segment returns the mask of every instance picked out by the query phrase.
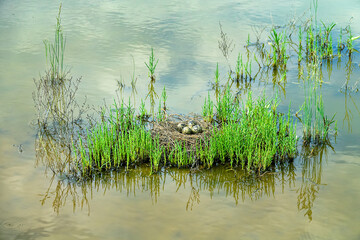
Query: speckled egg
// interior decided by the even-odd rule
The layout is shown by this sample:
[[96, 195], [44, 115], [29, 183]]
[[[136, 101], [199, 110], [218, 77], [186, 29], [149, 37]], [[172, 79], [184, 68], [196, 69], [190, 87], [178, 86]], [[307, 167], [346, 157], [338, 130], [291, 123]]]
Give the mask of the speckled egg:
[[182, 133], [185, 134], [191, 134], [194, 132], [190, 129], [192, 128], [186, 127], [185, 126], [182, 130]]

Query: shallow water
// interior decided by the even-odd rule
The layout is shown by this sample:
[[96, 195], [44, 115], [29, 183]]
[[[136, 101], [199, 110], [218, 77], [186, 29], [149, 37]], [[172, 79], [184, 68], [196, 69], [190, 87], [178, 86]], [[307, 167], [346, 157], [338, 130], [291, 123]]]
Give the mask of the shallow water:
[[[320, 154], [308, 157], [301, 155], [287, 166], [279, 166], [273, 174], [266, 174], [260, 178], [249, 179], [241, 172], [221, 168], [189, 174], [189, 170], [168, 169], [150, 177], [147, 168], [140, 168], [128, 173], [120, 173], [99, 177], [84, 183], [76, 183], [53, 175], [41, 164], [36, 164], [35, 137], [36, 131], [30, 126], [36, 116], [31, 94], [35, 89], [32, 79], [43, 73], [46, 67], [43, 40], [52, 38], [59, 4], [46, 1], [14, 1], [0, 0], [0, 153], [0, 239], [240, 239], [360, 239], [360, 211], [358, 206], [360, 179], [360, 93], [346, 93], [340, 91], [349, 74], [349, 85], [353, 86], [360, 78], [359, 54], [355, 52], [351, 72], [346, 71], [347, 59], [343, 58], [339, 66], [336, 59], [329, 69], [323, 67], [324, 82], [322, 89], [327, 115], [332, 116], [335, 112], [339, 130], [338, 137], [332, 139], [333, 150], [329, 147]], [[217, 45], [220, 36], [219, 23], [236, 45], [229, 61], [234, 63], [238, 52], [245, 52], [243, 47], [254, 26], [283, 25], [295, 16], [301, 16], [311, 5], [306, 1], [253, 1], [228, 1], [202, 2], [195, 1], [167, 2], [157, 1], [150, 4], [144, 1], [63, 1], [62, 22], [67, 41], [65, 62], [74, 77], [83, 77], [78, 98], [87, 96], [90, 104], [102, 105], [104, 98], [110, 105], [116, 94], [116, 80], [123, 78], [126, 85], [123, 95], [126, 99], [131, 95], [130, 82], [134, 60], [137, 80], [136, 104], [146, 96], [148, 80], [145, 64], [152, 46], [159, 61], [156, 71], [156, 88], [159, 93], [166, 84], [168, 95], [168, 106], [172, 112], [200, 112], [218, 61], [222, 82], [226, 79], [227, 63]], [[340, 4], [334, 0], [319, 3], [318, 19], [345, 27], [352, 16], [352, 30], [355, 36], [360, 34], [359, 14], [360, 1], [348, 0]], [[302, 84], [297, 77], [297, 65], [289, 65], [285, 92], [279, 94], [282, 101], [280, 108], [285, 111], [290, 101], [295, 110], [303, 103]], [[275, 88], [265, 80], [253, 82], [251, 88], [258, 95], [264, 90], [271, 96]], [[359, 40], [355, 48], [360, 49]]]

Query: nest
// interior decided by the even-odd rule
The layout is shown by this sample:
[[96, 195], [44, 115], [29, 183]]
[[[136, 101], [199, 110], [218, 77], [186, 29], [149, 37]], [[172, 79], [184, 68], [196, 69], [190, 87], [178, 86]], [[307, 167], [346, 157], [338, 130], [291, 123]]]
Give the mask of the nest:
[[[196, 143], [200, 141], [204, 141], [204, 138], [210, 136], [213, 126], [209, 123], [204, 121], [202, 117], [194, 114], [190, 114], [186, 116], [177, 114], [172, 114], [167, 116], [165, 120], [156, 122], [154, 122], [151, 130], [152, 138], [158, 136], [160, 145], [168, 149], [172, 149], [176, 143], [179, 143], [186, 146], [187, 150], [190, 151], [195, 150]], [[177, 125], [182, 122], [186, 123], [191, 120], [193, 120], [198, 122], [202, 129], [202, 132], [194, 134], [186, 134], [180, 133], [177, 129]]]

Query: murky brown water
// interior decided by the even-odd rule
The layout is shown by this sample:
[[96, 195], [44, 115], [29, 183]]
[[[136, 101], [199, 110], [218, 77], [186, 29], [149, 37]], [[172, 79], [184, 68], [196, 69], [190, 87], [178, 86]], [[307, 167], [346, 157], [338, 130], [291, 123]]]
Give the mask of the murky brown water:
[[[91, 182], [75, 183], [46, 171], [43, 165], [36, 165], [35, 144], [35, 130], [29, 126], [36, 116], [32, 100], [33, 80], [46, 69], [42, 39], [52, 39], [59, 4], [48, 1], [14, 1], [0, 0], [0, 153], [0, 239], [264, 239], [360, 239], [360, 174], [360, 93], [346, 93], [340, 91], [349, 74], [351, 87], [360, 79], [359, 54], [355, 52], [351, 72], [346, 71], [346, 59], [332, 65], [330, 74], [326, 67], [323, 68], [324, 84], [322, 88], [326, 111], [330, 115], [336, 113], [340, 135], [332, 141], [333, 150], [329, 147], [312, 156], [299, 156], [293, 163], [278, 167], [274, 173], [257, 178], [246, 177], [242, 172], [221, 168], [190, 174], [188, 170], [169, 169], [149, 177], [148, 168], [139, 168], [127, 173], [116, 173], [94, 178]], [[222, 79], [226, 78], [227, 63], [218, 48], [219, 22], [237, 46], [230, 58], [233, 63], [254, 25], [267, 26], [284, 24], [295, 15], [299, 16], [311, 6], [309, 1], [263, 1], [252, 1], [170, 2], [120, 1], [63, 1], [62, 23], [67, 40], [66, 63], [74, 76], [83, 76], [79, 97], [87, 95], [90, 104], [101, 105], [104, 98], [109, 103], [115, 97], [116, 79], [123, 77], [128, 87], [133, 69], [133, 59], [138, 80], [136, 101], [146, 96], [148, 79], [145, 65], [152, 46], [160, 60], [156, 71], [157, 79], [156, 88], [160, 91], [165, 84], [168, 92], [168, 106], [175, 112], [200, 112], [218, 61]], [[354, 35], [360, 35], [360, 2], [356, 0], [338, 1], [319, 2], [319, 18], [328, 23], [334, 21], [340, 26], [346, 26], [352, 16], [352, 28]], [[302, 85], [297, 78], [297, 67], [289, 67], [285, 92], [280, 94], [283, 110], [291, 100], [294, 110], [303, 103]], [[270, 95], [273, 91], [273, 85], [255, 81], [250, 88], [255, 92], [266, 90]], [[123, 93], [126, 98], [131, 95], [131, 88], [126, 88]]]

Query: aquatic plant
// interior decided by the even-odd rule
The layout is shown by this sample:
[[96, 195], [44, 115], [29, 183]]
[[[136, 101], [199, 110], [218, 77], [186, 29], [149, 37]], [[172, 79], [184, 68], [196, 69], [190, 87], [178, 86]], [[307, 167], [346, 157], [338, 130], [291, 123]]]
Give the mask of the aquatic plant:
[[[332, 37], [331, 32], [336, 25], [335, 23], [331, 23], [328, 25], [327, 25], [322, 21], [321, 21], [323, 28], [319, 28], [319, 40], [320, 42], [319, 47], [320, 57], [323, 58], [332, 58], [333, 56]], [[325, 33], [323, 34], [322, 35], [322, 30]]]
[[219, 123], [226, 122], [233, 118], [234, 104], [233, 105], [234, 98], [231, 93], [229, 84], [227, 85], [224, 90], [223, 94], [217, 100], [217, 104], [215, 105], [216, 111], [216, 118]]
[[139, 117], [140, 119], [144, 120], [149, 116], [145, 106], [145, 102], [141, 99], [141, 103], [139, 109], [139, 114], [140, 112]]
[[149, 72], [148, 75], [150, 77], [151, 81], [155, 81], [155, 70], [158, 63], [159, 59], [156, 60], [154, 54], [153, 48], [151, 48], [151, 53], [149, 57], [149, 61], [148, 63], [144, 62], [146, 66], [147, 67]]
[[83, 174], [96, 170], [100, 170], [114, 168], [122, 166], [129, 168], [130, 165], [150, 158], [156, 161], [158, 157], [157, 154], [158, 148], [154, 148], [156, 145], [156, 138], [152, 138], [150, 132], [146, 130], [144, 125], [137, 122], [133, 111], [130, 104], [125, 108], [123, 101], [120, 106], [114, 105], [115, 112], [110, 112], [109, 120], [105, 120], [101, 122], [93, 128], [88, 130], [86, 136], [79, 136], [79, 146], [74, 146], [74, 150], [79, 158], [80, 170]]
[[341, 52], [344, 48], [345, 47], [342, 41], [343, 39], [342, 40], [343, 36], [343, 30], [341, 27], [340, 30], [339, 37], [337, 47], [338, 52], [338, 56], [341, 57]]
[[152, 79], [151, 79], [148, 85], [148, 93], [146, 97], [146, 99], [149, 97], [151, 108], [150, 112], [151, 112], [152, 116], [154, 114], [155, 100], [155, 99], [159, 97], [155, 90], [155, 78], [154, 78]]
[[163, 121], [165, 119], [166, 111], [166, 104], [167, 96], [165, 86], [164, 86], [161, 97], [159, 103], [158, 112], [157, 117], [158, 121]]
[[217, 64], [215, 72], [215, 78], [214, 76], [215, 85], [218, 85], [220, 80], [219, 67], [217, 62]]
[[[248, 169], [266, 169], [276, 159], [290, 159], [296, 156], [296, 144], [297, 140], [295, 132], [296, 126], [290, 119], [290, 115], [281, 117], [276, 111], [278, 103], [277, 99], [266, 101], [264, 96], [260, 98], [254, 103], [250, 92], [247, 100], [241, 108], [235, 106], [226, 108], [228, 113], [232, 112], [233, 117], [227, 116], [229, 121], [223, 124], [219, 129], [215, 128], [208, 139], [205, 140], [203, 144], [199, 146], [200, 151], [197, 151], [198, 157], [205, 164], [210, 168], [215, 160], [223, 163], [228, 162], [232, 165], [235, 164], [243, 167], [247, 166]], [[229, 92], [226, 94], [224, 102], [228, 101]]]
[[302, 28], [301, 26], [299, 27], [298, 38], [299, 38], [298, 43], [298, 64], [300, 64], [303, 58], [302, 53], [303, 49], [302, 48], [302, 41], [303, 35], [302, 37], [303, 31], [302, 33]]
[[282, 65], [286, 66], [288, 55], [287, 57], [286, 48], [287, 41], [286, 38], [286, 33], [284, 32], [279, 33], [273, 28], [270, 34], [269, 39], [271, 40], [272, 54], [272, 65], [275, 69], [276, 68], [281, 65]]
[[59, 83], [63, 81], [65, 77], [66, 72], [65, 71], [64, 64], [63, 60], [64, 60], [65, 47], [66, 43], [66, 39], [64, 38], [61, 23], [61, 16], [60, 18], [62, 4], [60, 4], [58, 13], [56, 26], [55, 31], [55, 36], [54, 41], [52, 44], [49, 40], [44, 40], [45, 52], [46, 57], [48, 64], [50, 67], [50, 78], [53, 83]]
[[356, 36], [353, 36], [352, 32], [351, 27], [349, 24], [346, 28], [346, 30], [348, 34], [348, 38], [346, 42], [346, 43], [349, 53], [350, 56], [355, 50], [354, 47], [354, 43], [352, 43], [356, 40], [360, 38], [360, 35], [355, 37]]
[[328, 141], [328, 134], [330, 130], [330, 126], [334, 123], [336, 124], [334, 120], [335, 116], [334, 114], [332, 118], [328, 118], [325, 114], [323, 101], [322, 96], [319, 85], [319, 74], [317, 66], [313, 66], [311, 71], [307, 78], [304, 82], [304, 92], [305, 98], [304, 103], [298, 112], [302, 111], [302, 116], [299, 118], [302, 123], [304, 136], [303, 137], [303, 141], [306, 145], [313, 141], [316, 144], [322, 144]]
[[247, 72], [247, 76], [249, 76], [250, 81], [252, 78], [251, 79], [252, 69], [252, 63], [250, 60], [248, 67], [249, 65], [248, 69], [249, 70], [245, 72]]
[[202, 115], [205, 120], [206, 121], [211, 122], [213, 121], [214, 113], [213, 114], [214, 105], [213, 101], [212, 101], [210, 96], [210, 92], [208, 92], [208, 96], [207, 98], [205, 97], [204, 103], [202, 109]]
[[[249, 81], [253, 80], [252, 75], [252, 62], [248, 55], [247, 58], [246, 63], [243, 62], [243, 58], [241, 54], [239, 52], [235, 67], [235, 79], [238, 83], [239, 80], [248, 80], [249, 78]], [[258, 63], [259, 67], [260, 70], [261, 66], [255, 55], [254, 56], [254, 60]]]
[[[296, 152], [296, 146], [297, 138], [295, 134], [296, 124], [290, 120], [290, 113], [286, 116], [280, 116], [276, 110], [278, 103], [276, 99], [267, 101], [264, 96], [253, 102], [250, 91], [247, 101], [241, 105], [234, 100], [229, 87], [226, 87], [223, 94], [216, 103], [216, 114], [217, 126], [199, 138], [192, 145], [181, 139], [168, 140], [168, 135], [164, 141], [165, 134], [161, 137], [136, 119], [130, 101], [126, 108], [123, 102], [118, 106], [114, 104], [114, 111], [110, 111], [109, 117], [104, 117], [102, 121], [94, 127], [88, 130], [84, 136], [79, 136], [79, 143], [73, 147], [76, 152], [76, 159], [79, 171], [86, 175], [94, 171], [102, 171], [122, 167], [127, 169], [131, 166], [146, 163], [150, 164], [151, 172], [157, 172], [161, 165], [167, 165], [181, 167], [189, 167], [198, 164], [211, 168], [214, 163], [229, 164], [233, 166], [240, 165], [244, 168], [261, 171], [266, 169], [275, 161], [295, 158]], [[209, 98], [205, 103], [204, 107], [207, 117], [211, 117], [213, 104]], [[160, 123], [166, 119], [162, 118]], [[166, 128], [168, 123], [164, 122]]]
[[247, 45], [248, 46], [249, 46], [251, 42], [250, 41], [250, 34], [248, 34], [247, 43], [246, 41]]
[[[168, 120], [166, 101], [168, 97], [164, 86], [157, 112], [151, 111], [151, 119], [142, 99], [137, 118], [130, 100], [126, 107], [121, 98], [120, 105], [114, 105], [114, 111], [101, 115], [101, 121], [87, 128], [87, 132], [79, 131], [79, 142], [74, 141], [73, 148], [76, 153], [75, 157], [78, 170], [84, 174], [123, 167], [127, 168], [144, 163], [150, 165], [151, 172], [156, 172], [163, 166], [189, 167], [200, 166], [209, 168], [216, 164], [226, 164], [259, 171], [268, 169], [272, 164], [295, 158], [297, 151], [296, 122], [292, 120], [290, 113], [283, 115], [276, 110], [280, 101], [275, 97], [269, 100], [263, 96], [256, 100], [252, 100], [252, 92], [248, 91], [248, 98], [243, 102], [238, 101], [243, 93], [233, 95], [231, 85], [235, 81], [229, 81], [221, 92], [219, 65], [218, 63], [214, 75], [216, 100], [212, 101], [209, 92], [202, 109], [203, 118], [201, 123], [210, 125], [204, 132], [197, 135], [192, 139], [183, 137], [166, 138], [154, 131], [154, 126], [160, 126], [167, 130], [173, 128], [174, 123]], [[269, 69], [273, 75], [273, 83], [285, 88], [287, 70], [286, 66], [291, 53], [297, 52], [290, 49], [296, 45], [291, 39], [291, 33], [288, 28], [280, 32], [273, 28], [268, 37], [271, 46], [258, 42], [250, 45], [250, 34], [247, 43], [247, 60], [239, 52], [236, 63], [235, 80], [241, 80], [242, 88], [248, 90], [247, 80], [255, 78], [257, 74], [253, 75], [253, 59], [257, 62], [261, 70], [267, 74]], [[334, 123], [334, 117], [328, 118], [325, 114], [323, 101], [318, 84], [321, 80], [320, 74], [307, 79], [304, 89], [305, 99], [300, 120], [303, 124], [304, 142], [322, 143], [327, 140], [331, 125]], [[333, 41], [331, 33], [335, 27], [334, 23], [318, 25], [316, 19], [308, 26], [299, 26], [298, 39], [298, 62], [314, 63], [312, 69], [319, 69], [322, 58], [333, 58]], [[63, 51], [65, 47], [60, 21], [60, 5], [55, 41], [54, 45], [46, 45], [47, 58], [52, 53], [47, 49], [53, 49], [55, 53], [51, 59], [58, 59], [59, 68], [55, 63], [54, 69], [63, 69]], [[155, 58], [152, 47], [149, 61], [145, 62], [150, 80], [148, 95], [152, 109], [158, 96], [155, 91], [155, 70], [159, 60]], [[218, 45], [227, 61], [234, 45], [222, 30], [220, 24], [221, 38]], [[353, 37], [349, 26], [347, 45], [350, 54], [353, 48], [353, 41], [358, 37]], [[259, 49], [260, 61], [249, 49], [254, 45]], [[130, 86], [135, 90], [135, 64]], [[228, 80], [234, 79], [230, 68]], [[62, 79], [58, 73], [49, 73]], [[313, 1], [315, 9], [317, 9], [317, 1]], [[341, 37], [338, 46], [343, 46]], [[119, 86], [124, 87], [124, 83], [120, 82]], [[306, 33], [306, 42], [302, 38]], [[48, 106], [49, 111], [56, 112]], [[176, 132], [179, 136], [183, 133]]]
[[233, 50], [235, 46], [235, 45], [232, 40], [228, 37], [226, 33], [223, 31], [221, 23], [219, 21], [220, 35], [220, 40], [218, 40], [218, 46], [222, 53], [229, 65], [230, 70], [231, 72], [231, 67], [229, 63], [229, 56]]
[[236, 77], [237, 82], [239, 79], [240, 81], [240, 76], [241, 76], [243, 75], [239, 73], [241, 73], [243, 63], [242, 62], [242, 56], [239, 52], [238, 56], [235, 69]]

